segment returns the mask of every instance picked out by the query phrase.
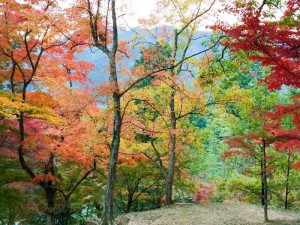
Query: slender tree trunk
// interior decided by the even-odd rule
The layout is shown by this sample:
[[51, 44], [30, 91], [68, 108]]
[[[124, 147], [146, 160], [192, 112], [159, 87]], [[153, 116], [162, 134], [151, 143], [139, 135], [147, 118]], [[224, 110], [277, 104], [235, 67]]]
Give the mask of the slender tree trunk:
[[133, 193], [128, 193], [127, 200], [126, 210], [125, 213], [129, 213], [131, 211], [131, 207], [133, 202]]
[[96, 213], [97, 217], [100, 218], [103, 216], [102, 208], [103, 206], [101, 204], [97, 203], [95, 203]]
[[104, 216], [102, 224], [104, 225], [109, 224], [107, 225], [115, 224], [113, 221], [113, 199], [114, 189], [116, 174], [116, 168], [119, 151], [120, 140], [121, 126], [121, 112], [120, 114], [121, 109], [120, 98], [117, 93], [114, 93], [114, 119], [113, 134], [113, 138], [110, 151], [110, 158], [108, 174], [107, 180], [107, 184], [105, 196], [104, 212]]
[[116, 67], [116, 54], [118, 47], [118, 33], [117, 28], [116, 5], [116, 0], [111, 0], [111, 7], [113, 27], [113, 36], [112, 49], [107, 54], [109, 59], [110, 71], [110, 81], [114, 89], [113, 94], [114, 111], [113, 126], [113, 136], [111, 145], [110, 150], [110, 158], [108, 171], [107, 182], [105, 197], [104, 210], [104, 214], [103, 219], [101, 225], [114, 225], [115, 223], [113, 220], [113, 204], [114, 188], [116, 176], [116, 169], [120, 143], [122, 119], [121, 118], [121, 96], [119, 92], [119, 88], [118, 83]]
[[264, 221], [267, 222], [269, 221], [268, 216], [268, 191], [267, 178], [266, 167], [267, 169], [266, 158], [266, 143], [264, 139], [263, 142], [262, 148], [263, 158], [263, 175], [264, 191]]
[[47, 215], [47, 225], [55, 225], [54, 207], [54, 203], [55, 191], [52, 190], [52, 188], [48, 188], [47, 187], [43, 188], [45, 189], [48, 206]]
[[[117, 159], [118, 159], [120, 141], [121, 127], [121, 109], [120, 96], [118, 95], [118, 91], [113, 92], [114, 106], [114, 116], [113, 133], [113, 137], [111, 146], [110, 151], [110, 158], [108, 172], [107, 180], [107, 184], [105, 196], [104, 213], [103, 221], [102, 224], [104, 225], [108, 225], [115, 224], [113, 221], [113, 201], [114, 189], [116, 174]], [[117, 80], [115, 64], [114, 64], [112, 65], [111, 66], [111, 78], [115, 80], [117, 83]]]
[[119, 89], [117, 76], [116, 65], [116, 54], [118, 46], [118, 41], [117, 22], [115, 4], [116, 0], [112, 0], [111, 3], [112, 10], [113, 30], [113, 46], [111, 52], [107, 55], [109, 56], [110, 72], [110, 80], [114, 88], [113, 95], [114, 110], [113, 127], [113, 136], [110, 151], [110, 159], [108, 172], [106, 192], [105, 194], [104, 215], [102, 225], [110, 225], [115, 224], [113, 220], [113, 202], [114, 188], [116, 176], [116, 169], [120, 143], [121, 133], [121, 126], [122, 122], [121, 115], [121, 97], [119, 93]]
[[286, 175], [285, 190], [285, 210], [289, 209], [288, 208], [288, 203], [289, 187], [289, 180], [291, 165], [291, 154], [290, 154], [291, 152], [289, 148], [288, 155], [287, 170]]
[[[52, 213], [48, 212], [47, 215], [47, 225], [55, 225], [54, 216]], [[47, 209], [50, 210], [52, 209]]]
[[263, 167], [263, 154], [261, 154], [261, 164], [260, 162], [261, 166], [260, 164], [261, 174], [261, 203], [263, 207], [264, 205], [264, 185], [263, 174], [264, 176]]
[[166, 188], [166, 205], [168, 205], [172, 204], [172, 189], [174, 176], [175, 170], [175, 166], [176, 158], [175, 154], [176, 144], [176, 135], [177, 134], [173, 133], [176, 129], [176, 123], [174, 98], [175, 96], [175, 91], [173, 90], [171, 95], [170, 98], [170, 105], [169, 103], [170, 109], [171, 128], [170, 141], [170, 145], [169, 149], [170, 155], [169, 163], [169, 167], [166, 180], [166, 185], [165, 190]]
[[[9, 216], [8, 224], [6, 225], [14, 225], [14, 220], [12, 215], [9, 215]], [[3, 222], [3, 224], [4, 224], [4, 223]]]
[[[55, 220], [55, 224], [64, 225], [68, 225], [69, 221], [71, 214], [70, 216], [70, 212], [69, 208], [65, 208], [62, 210], [57, 214], [56, 213]], [[90, 210], [87, 210], [87, 214], [89, 211]]]
[[[173, 182], [175, 170], [176, 157], [175, 153], [176, 147], [176, 134], [174, 133], [176, 130], [176, 125], [175, 104], [175, 97], [176, 93], [175, 86], [177, 84], [173, 83], [171, 87], [172, 91], [170, 96], [169, 105], [170, 113], [171, 131], [169, 143], [169, 153], [170, 151], [169, 167], [167, 173], [165, 189], [166, 206], [173, 204], [172, 198], [172, 194]], [[178, 48], [178, 34], [176, 29], [174, 29], [174, 44], [172, 58], [172, 64], [175, 65], [177, 52]], [[175, 69], [174, 67], [171, 71], [171, 75], [172, 79], [176, 74]]]
[[23, 169], [25, 170], [30, 177], [30, 178], [34, 178], [35, 176], [33, 172], [29, 167], [26, 162], [24, 158], [23, 145], [23, 143], [25, 139], [25, 135], [24, 120], [24, 114], [22, 111], [19, 116], [18, 122], [19, 126], [20, 138], [20, 143], [18, 149], [18, 154], [19, 160]]
[[[169, 168], [166, 183], [166, 188], [165, 186], [166, 192], [166, 205], [171, 205], [173, 203], [172, 196], [173, 182], [175, 170], [175, 163], [176, 161], [175, 152], [176, 151], [172, 150], [169, 163]], [[175, 140], [175, 135], [171, 135], [174, 137], [171, 139]]]

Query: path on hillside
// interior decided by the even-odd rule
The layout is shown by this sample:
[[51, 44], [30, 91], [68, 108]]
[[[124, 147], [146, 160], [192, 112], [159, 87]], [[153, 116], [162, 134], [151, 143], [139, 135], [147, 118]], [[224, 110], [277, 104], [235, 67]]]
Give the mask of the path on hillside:
[[[164, 208], [155, 210], [136, 213], [131, 213], [122, 215], [117, 218], [118, 224], [123, 225], [261, 225], [267, 223], [263, 223], [263, 209], [259, 206], [247, 204], [215, 204], [203, 205], [193, 204], [191, 205], [175, 205], [168, 208]], [[300, 212], [270, 209], [269, 212], [269, 218], [271, 221], [270, 225], [300, 225]]]

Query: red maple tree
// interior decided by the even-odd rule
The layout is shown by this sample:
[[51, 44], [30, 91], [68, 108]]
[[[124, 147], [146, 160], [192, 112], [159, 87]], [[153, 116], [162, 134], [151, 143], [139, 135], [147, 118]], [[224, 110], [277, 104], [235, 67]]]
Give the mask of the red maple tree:
[[[3, 102], [13, 106], [15, 110], [10, 110], [9, 117], [5, 118], [6, 114], [0, 116], [0, 124], [5, 126], [5, 135], [12, 137], [5, 142], [6, 153], [18, 159], [23, 169], [34, 183], [38, 184], [44, 191], [47, 199], [48, 211], [48, 224], [54, 224], [54, 209], [55, 193], [61, 192], [66, 203], [79, 184], [95, 169], [96, 165], [95, 159], [83, 152], [84, 147], [78, 131], [78, 138], [73, 138], [74, 127], [71, 127], [67, 120], [66, 113], [58, 99], [58, 93], [53, 93], [52, 87], [67, 89], [66, 84], [73, 81], [83, 83], [87, 80], [87, 74], [92, 68], [92, 64], [77, 59], [74, 54], [82, 49], [75, 47], [70, 40], [66, 39], [62, 32], [56, 24], [65, 27], [64, 32], [68, 33], [71, 26], [68, 26], [68, 20], [61, 21], [62, 11], [55, 1], [37, 1], [33, 0], [21, 2], [12, 0], [13, 1], [1, 1], [0, 6], [0, 78], [5, 86], [5, 91], [0, 93]], [[76, 162], [85, 169], [82, 176], [67, 193], [63, 190], [57, 174], [56, 167], [57, 158], [67, 161]], [[80, 118], [83, 108], [71, 112], [76, 115], [77, 126], [83, 126]], [[92, 103], [85, 98], [86, 106]], [[1, 151], [5, 148], [1, 146]]]
[[[225, 44], [230, 47], [232, 51], [236, 51], [243, 50], [251, 52], [250, 58], [255, 61], [260, 63], [264, 66], [270, 66], [271, 72], [263, 81], [267, 83], [269, 89], [280, 89], [282, 85], [286, 85], [298, 88], [300, 87], [300, 33], [299, 18], [300, 12], [299, 8], [300, 0], [289, 0], [279, 3], [272, 3], [264, 0], [260, 5], [254, 1], [246, 2], [234, 1], [225, 5], [225, 11], [236, 15], [239, 20], [237, 24], [233, 25], [220, 21], [213, 28], [220, 29], [232, 38], [225, 40]], [[292, 99], [294, 103], [287, 105], [275, 105], [275, 111], [268, 114], [269, 119], [274, 121], [265, 128], [276, 138], [275, 147], [279, 150], [283, 148], [289, 148], [295, 151], [299, 151], [300, 138], [297, 134], [299, 133], [299, 116], [300, 110], [299, 95], [295, 95]], [[282, 129], [282, 118], [288, 115], [292, 115], [293, 129]], [[294, 169], [300, 169], [300, 162], [294, 164]], [[282, 10], [282, 17], [277, 16]]]

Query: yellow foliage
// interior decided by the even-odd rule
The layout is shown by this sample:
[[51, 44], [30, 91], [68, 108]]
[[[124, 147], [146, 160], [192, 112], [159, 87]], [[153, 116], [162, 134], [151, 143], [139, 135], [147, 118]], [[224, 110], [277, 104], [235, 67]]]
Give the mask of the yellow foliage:
[[54, 111], [49, 108], [40, 106], [33, 105], [26, 103], [24, 103], [22, 99], [16, 95], [15, 94], [3, 91], [0, 91], [0, 115], [6, 118], [18, 117], [20, 114], [22, 112], [26, 114], [30, 117], [33, 117], [45, 120], [53, 124], [61, 124], [62, 122], [58, 116], [56, 115]]

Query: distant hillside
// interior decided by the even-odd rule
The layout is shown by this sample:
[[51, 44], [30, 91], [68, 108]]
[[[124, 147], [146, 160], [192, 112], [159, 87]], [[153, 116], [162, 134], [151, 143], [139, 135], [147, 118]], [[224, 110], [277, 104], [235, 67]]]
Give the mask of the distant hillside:
[[[95, 83], [99, 83], [104, 80], [107, 80], [108, 76], [108, 74], [105, 70], [108, 66], [108, 61], [106, 55], [101, 52], [101, 51], [97, 49], [93, 49], [93, 54], [89, 48], [87, 48], [84, 52], [77, 55], [78, 58], [93, 63], [95, 66], [95, 70], [90, 73], [90, 77], [93, 81]], [[196, 37], [203, 37], [193, 42], [191, 47], [187, 54], [187, 55], [191, 55], [204, 49], [201, 45], [200, 43], [205, 40], [205, 39], [211, 35], [211, 32], [207, 31], [200, 31], [196, 32]], [[119, 40], [123, 40], [130, 41], [135, 33], [135, 32], [131, 30], [127, 31], [121, 30], [119, 32]], [[159, 27], [151, 29], [156, 32], [161, 32], [163, 28], [164, 29], [167, 29], [171, 31], [172, 27]], [[133, 66], [135, 58], [131, 58], [133, 59], [128, 59], [124, 62], [131, 67]], [[147, 38], [151, 40], [150, 34]], [[137, 30], [138, 33], [141, 33], [141, 30]], [[155, 41], [153, 37], [151, 41]]]

